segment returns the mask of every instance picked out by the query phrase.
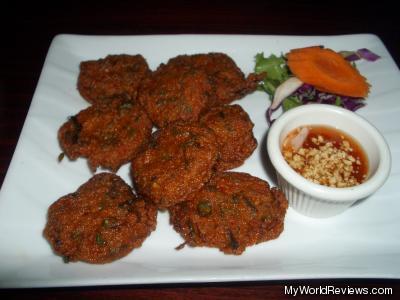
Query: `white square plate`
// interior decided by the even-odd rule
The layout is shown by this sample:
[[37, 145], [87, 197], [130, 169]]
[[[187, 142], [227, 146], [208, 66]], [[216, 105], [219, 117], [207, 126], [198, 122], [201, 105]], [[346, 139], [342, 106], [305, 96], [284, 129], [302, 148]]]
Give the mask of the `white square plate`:
[[[193, 35], [135, 36], [93, 36], [59, 35], [53, 40], [14, 155], [0, 194], [0, 287], [34, 287], [189, 282], [201, 282], [325, 278], [400, 278], [400, 120], [400, 82], [399, 69], [378, 37], [371, 35], [324, 36], [305, 37], [279, 36]], [[53, 254], [49, 245], [42, 235], [48, 206], [60, 197], [75, 190], [92, 176], [84, 160], [57, 162], [57, 156], [61, 152], [57, 139], [57, 130], [67, 117], [88, 106], [78, 93], [76, 85], [80, 61], [100, 58], [110, 54], [143, 54], [152, 69], [176, 55], [216, 51], [228, 53], [246, 74], [254, 69], [254, 55], [259, 52], [281, 54], [292, 48], [321, 44], [338, 51], [367, 48], [383, 57], [374, 63], [362, 61], [357, 64], [359, 69], [372, 85], [371, 93], [366, 102], [367, 106], [356, 112], [368, 119], [383, 133], [389, 144], [394, 159], [390, 178], [377, 193], [338, 216], [322, 220], [303, 217], [289, 208], [285, 222], [285, 230], [278, 239], [250, 247], [240, 256], [225, 255], [216, 249], [186, 247], [180, 251], [173, 249], [183, 241], [169, 224], [168, 214], [159, 212], [157, 228], [141, 247], [119, 261], [104, 265], [91, 265], [83, 263], [64, 264], [61, 258]], [[255, 125], [254, 132], [260, 146], [239, 170], [274, 183], [273, 170], [266, 162], [265, 138], [268, 126], [264, 115], [269, 102], [266, 93], [256, 92], [237, 102], [248, 112]], [[129, 169], [126, 164], [117, 173], [130, 183]]]

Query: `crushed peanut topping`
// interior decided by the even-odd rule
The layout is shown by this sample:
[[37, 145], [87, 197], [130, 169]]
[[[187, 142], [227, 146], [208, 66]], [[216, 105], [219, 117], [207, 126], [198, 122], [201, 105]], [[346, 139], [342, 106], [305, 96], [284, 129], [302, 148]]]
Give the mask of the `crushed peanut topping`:
[[332, 138], [332, 132], [326, 134], [327, 127], [323, 126], [311, 126], [307, 136], [301, 146], [295, 149], [290, 145], [290, 139], [295, 138], [296, 132], [288, 135], [289, 142], [285, 140], [283, 148], [283, 156], [291, 167], [305, 178], [315, 183], [328, 186], [341, 188], [354, 186], [359, 184], [366, 180], [367, 174], [367, 163], [365, 154], [359, 152], [363, 150], [349, 137], [334, 128], [327, 129], [337, 132], [336, 138]]

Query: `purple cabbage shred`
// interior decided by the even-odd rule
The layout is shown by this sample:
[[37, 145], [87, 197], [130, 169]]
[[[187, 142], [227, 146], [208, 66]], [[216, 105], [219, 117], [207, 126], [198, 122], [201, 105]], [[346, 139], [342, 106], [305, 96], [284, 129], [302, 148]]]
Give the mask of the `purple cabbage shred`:
[[340, 52], [341, 54], [347, 61], [352, 62], [362, 59], [372, 62], [373, 62], [381, 58], [380, 56], [374, 53], [368, 49], [364, 48], [360, 49], [356, 50], [358, 51], [342, 51]]
[[368, 61], [374, 62], [380, 58], [381, 57], [371, 51], [365, 48], [363, 48], [358, 50], [357, 49], [357, 54], [362, 58]]
[[[366, 105], [364, 98], [358, 98], [346, 96], [341, 96], [327, 93], [319, 91], [311, 85], [307, 84], [304, 84], [296, 90], [290, 97], [295, 97], [300, 101], [299, 105], [316, 104], [323, 104], [336, 105], [344, 108], [354, 112], [360, 108]], [[272, 113], [280, 107], [273, 110], [270, 105], [266, 113], [266, 117], [269, 125], [270, 125], [275, 121], [272, 118]]]
[[313, 86], [308, 84], [303, 84], [299, 89], [295, 91], [292, 95], [298, 98], [302, 104], [308, 104], [315, 103], [335, 105], [340, 106], [354, 112], [365, 105], [363, 98], [358, 98], [346, 96], [340, 96], [323, 92], [316, 90]]

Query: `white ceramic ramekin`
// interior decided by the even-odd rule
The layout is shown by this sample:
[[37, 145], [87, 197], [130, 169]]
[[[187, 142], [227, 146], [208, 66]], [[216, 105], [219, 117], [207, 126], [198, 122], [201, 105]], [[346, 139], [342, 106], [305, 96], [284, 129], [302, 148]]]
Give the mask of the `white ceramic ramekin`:
[[[291, 207], [302, 214], [312, 217], [321, 218], [333, 216], [342, 212], [358, 200], [368, 197], [383, 185], [389, 175], [391, 166], [391, 158], [389, 148], [383, 137], [374, 126], [357, 114], [337, 106], [321, 104], [309, 104], [292, 109], [282, 115], [274, 122], [269, 131], [267, 141], [267, 149], [269, 157], [276, 170], [279, 186], [284, 192]], [[363, 183], [354, 187], [342, 188], [334, 188], [316, 184], [304, 178], [290, 167], [282, 155], [281, 148], [285, 136], [292, 130], [303, 125], [324, 125], [334, 127], [347, 133], [360, 143], [368, 158], [369, 166], [368, 179]]]

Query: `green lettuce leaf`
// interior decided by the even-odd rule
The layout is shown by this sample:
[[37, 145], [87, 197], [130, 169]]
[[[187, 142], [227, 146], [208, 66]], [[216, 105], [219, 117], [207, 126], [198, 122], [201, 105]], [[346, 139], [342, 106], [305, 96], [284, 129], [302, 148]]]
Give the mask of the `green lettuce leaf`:
[[255, 57], [256, 64], [255, 65], [255, 72], [258, 74], [266, 72], [268, 80], [278, 81], [279, 84], [286, 80], [289, 76], [289, 71], [285, 59], [281, 54], [280, 58], [273, 54], [266, 58], [264, 57], [264, 53], [258, 53]]
[[283, 111], [286, 111], [298, 106], [302, 105], [303, 104], [298, 97], [294, 96], [291, 96], [287, 98], [282, 102], [282, 105]]

